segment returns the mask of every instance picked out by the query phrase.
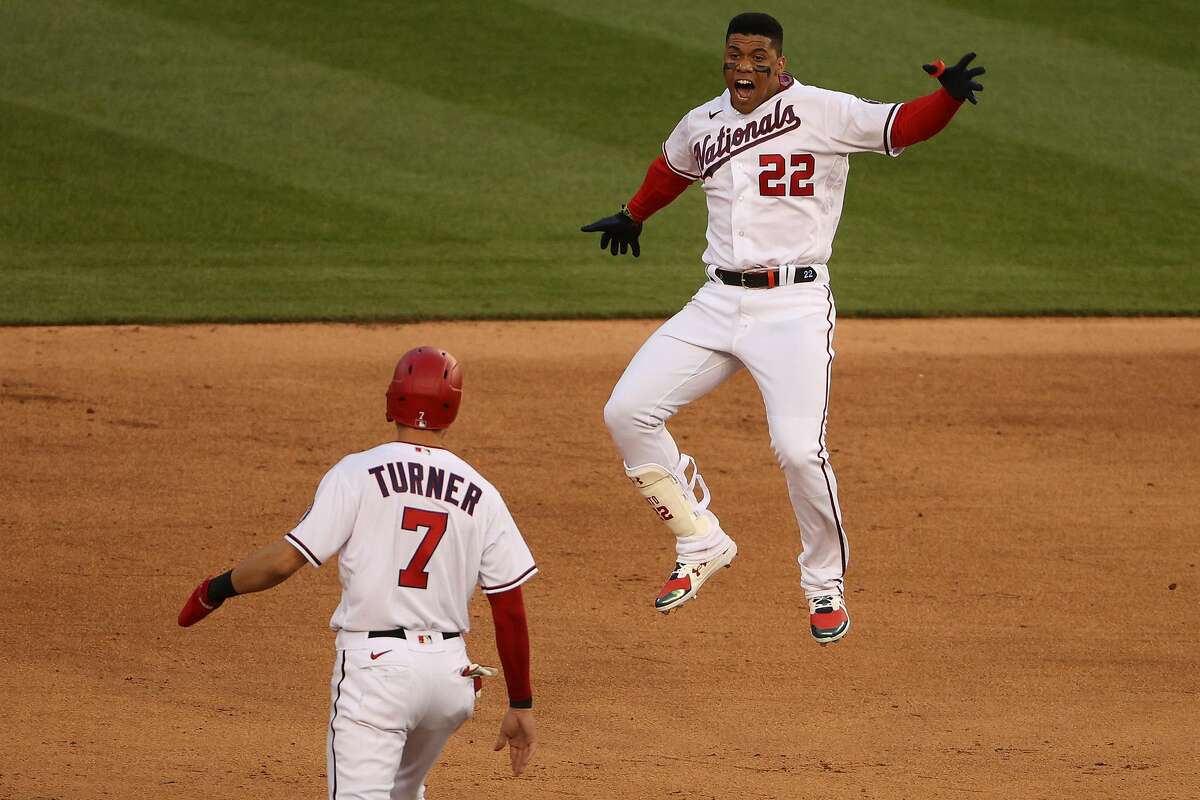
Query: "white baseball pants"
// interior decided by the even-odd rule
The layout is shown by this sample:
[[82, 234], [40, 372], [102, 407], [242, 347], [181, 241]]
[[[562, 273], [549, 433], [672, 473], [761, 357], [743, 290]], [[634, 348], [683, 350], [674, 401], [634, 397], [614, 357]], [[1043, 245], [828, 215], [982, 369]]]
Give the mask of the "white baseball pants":
[[442, 639], [439, 633], [409, 631], [407, 639], [388, 637], [367, 638], [366, 634], [341, 631], [338, 636], [338, 649], [331, 682], [331, 712], [327, 745], [329, 800], [423, 800], [425, 779], [450, 736], [473, 714], [475, 697], [473, 680], [460, 674], [469, 663], [462, 637]]
[[710, 281], [701, 287], [685, 307], [665, 323], [644, 343], [621, 376], [604, 410], [605, 421], [627, 467], [655, 463], [671, 469], [680, 461], [680, 450], [664, 425], [682, 406], [708, 393], [745, 366], [757, 383], [765, 405], [772, 446], [786, 478], [802, 544], [800, 557], [801, 585], [807, 597], [841, 591], [849, 553], [837, 497], [837, 487], [825, 443], [836, 311], [823, 266], [817, 281], [765, 289], [744, 289]]

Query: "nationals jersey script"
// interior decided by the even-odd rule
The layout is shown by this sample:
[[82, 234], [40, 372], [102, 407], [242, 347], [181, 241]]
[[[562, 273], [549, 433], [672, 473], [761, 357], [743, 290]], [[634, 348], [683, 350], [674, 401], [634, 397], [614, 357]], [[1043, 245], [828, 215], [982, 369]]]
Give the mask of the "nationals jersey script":
[[469, 629], [468, 603], [477, 583], [487, 594], [516, 588], [537, 573], [533, 558], [499, 492], [470, 465], [447, 450], [394, 441], [344, 458], [322, 478], [313, 503], [301, 522], [284, 537], [315, 566], [338, 553], [342, 598], [329, 623], [334, 630], [366, 631], [398, 628], [466, 633]]
[[707, 264], [734, 270], [791, 265], [826, 265], [842, 209], [850, 152], [875, 152], [898, 156], [903, 148], [891, 148], [891, 128], [899, 104], [880, 104], [850, 95], [800, 84], [785, 73], [780, 80], [787, 87], [745, 116], [732, 107], [728, 91], [686, 114], [663, 145], [664, 158], [671, 170], [690, 180], [701, 180], [708, 207], [707, 245], [703, 258]]

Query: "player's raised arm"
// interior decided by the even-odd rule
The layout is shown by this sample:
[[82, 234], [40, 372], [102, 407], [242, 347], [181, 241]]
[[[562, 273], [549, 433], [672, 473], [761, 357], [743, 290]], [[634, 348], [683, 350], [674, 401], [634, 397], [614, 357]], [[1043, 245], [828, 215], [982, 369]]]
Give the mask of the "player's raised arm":
[[973, 105], [978, 102], [974, 92], [982, 92], [984, 87], [973, 79], [986, 73], [986, 69], [982, 67], [968, 68], [970, 63], [977, 56], [973, 51], [964, 55], [954, 67], [946, 68], [944, 62], [940, 59], [931, 64], [923, 64], [923, 69], [929, 74], [937, 79], [952, 97], [958, 101], [969, 100]]
[[905, 103], [899, 109], [892, 129], [891, 140], [893, 148], [902, 148], [929, 139], [944, 129], [965, 101], [978, 102], [974, 92], [983, 92], [983, 86], [974, 79], [986, 72], [983, 67], [968, 68], [976, 53], [965, 54], [953, 67], [947, 68], [942, 60], [923, 65], [925, 72], [938, 79], [942, 86], [938, 91]]

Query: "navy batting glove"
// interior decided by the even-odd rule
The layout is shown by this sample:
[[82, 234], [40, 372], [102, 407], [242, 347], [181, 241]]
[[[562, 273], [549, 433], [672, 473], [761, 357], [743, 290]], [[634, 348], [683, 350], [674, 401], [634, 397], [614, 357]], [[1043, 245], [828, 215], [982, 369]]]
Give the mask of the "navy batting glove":
[[959, 101], [967, 100], [973, 104], [977, 104], [977, 99], [973, 93], [983, 91], [983, 86], [974, 80], [977, 76], [985, 74], [986, 70], [982, 67], [967, 68], [970, 62], [976, 57], [976, 53], [970, 52], [963, 56], [955, 66], [947, 68], [943, 60], [938, 60], [930, 64], [923, 64], [924, 71], [933, 77], [937, 78], [950, 95]]
[[630, 252], [635, 258], [640, 257], [639, 237], [642, 230], [642, 224], [634, 220], [627, 209], [623, 206], [618, 213], [581, 227], [582, 233], [601, 232], [600, 245], [601, 250], [608, 249], [613, 256]]

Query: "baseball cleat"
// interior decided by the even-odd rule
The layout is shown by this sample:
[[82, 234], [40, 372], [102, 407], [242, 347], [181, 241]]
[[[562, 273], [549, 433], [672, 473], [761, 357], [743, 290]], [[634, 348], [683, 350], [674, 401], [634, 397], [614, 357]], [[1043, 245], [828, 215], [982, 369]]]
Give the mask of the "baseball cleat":
[[694, 597], [700, 588], [718, 569], [729, 567], [737, 552], [736, 544], [731, 541], [727, 549], [708, 561], [692, 564], [676, 563], [674, 570], [653, 604], [657, 611], [666, 614]]
[[211, 603], [208, 597], [208, 588], [213, 578], [206, 578], [192, 592], [178, 616], [178, 624], [182, 627], [188, 627], [202, 620], [218, 608], [223, 602]]
[[850, 624], [850, 619], [843, 598], [839, 593], [812, 597], [808, 600], [810, 612], [810, 629], [815, 640], [822, 646], [838, 641], [847, 634]]

